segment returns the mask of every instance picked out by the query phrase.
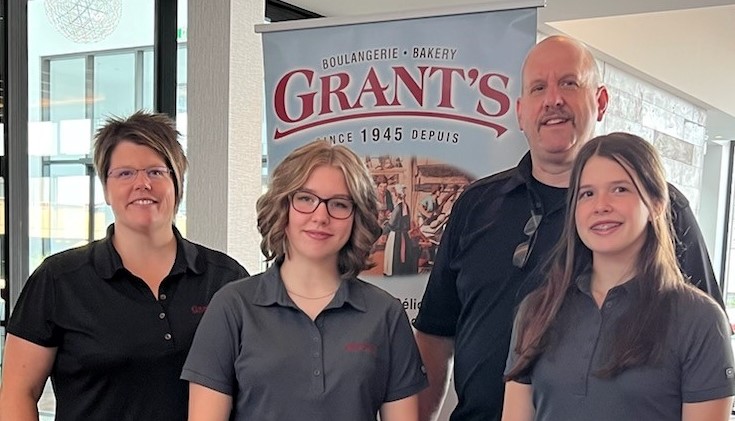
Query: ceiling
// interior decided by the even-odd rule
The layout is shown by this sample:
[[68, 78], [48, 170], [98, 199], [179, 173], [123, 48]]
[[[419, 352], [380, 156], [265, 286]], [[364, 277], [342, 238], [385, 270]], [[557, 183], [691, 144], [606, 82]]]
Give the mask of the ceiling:
[[[735, 0], [546, 0], [546, 7], [539, 9], [539, 31], [546, 33], [565, 33], [584, 41], [604, 59], [648, 81], [672, 91], [708, 110], [707, 132], [710, 140], [717, 141], [735, 140], [735, 41]], [[471, 4], [500, 4], [512, 6], [515, 1], [528, 3], [522, 0], [489, 1], [485, 0], [370, 0], [288, 0], [291, 4], [329, 17], [385, 13]]]

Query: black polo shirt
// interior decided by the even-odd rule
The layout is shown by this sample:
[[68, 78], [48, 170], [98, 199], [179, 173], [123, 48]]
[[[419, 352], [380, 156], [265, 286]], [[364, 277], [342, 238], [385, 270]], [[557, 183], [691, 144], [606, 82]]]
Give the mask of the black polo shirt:
[[224, 254], [185, 240], [174, 226], [178, 254], [170, 273], [161, 284], [158, 298], [154, 296], [146, 284], [123, 267], [121, 259], [111, 243], [115, 225], [110, 225], [107, 238], [48, 257], [28, 279], [8, 324], [8, 333], [46, 347], [57, 347], [57, 353], [51, 374], [56, 400], [56, 421], [99, 420], [162, 421], [187, 419], [188, 386], [179, 376], [196, 328], [214, 293], [227, 282], [247, 276], [245, 269], [234, 260]]
[[[665, 350], [662, 360], [656, 364], [630, 368], [613, 378], [600, 378], [593, 374], [608, 363], [606, 356], [619, 321], [639, 295], [636, 283], [647, 280], [635, 279], [610, 290], [601, 308], [597, 307], [590, 290], [590, 275], [586, 274], [579, 277], [571, 289], [553, 325], [553, 334], [545, 351], [533, 365], [528, 375], [520, 376], [516, 381], [532, 385], [536, 420], [593, 420], [605, 421], [634, 420], [681, 420], [682, 403], [692, 403], [723, 398], [735, 394], [735, 375], [730, 338], [730, 329], [723, 311], [714, 301], [695, 290], [677, 292], [668, 326], [660, 327], [667, 330]], [[515, 362], [517, 354], [511, 352], [508, 359], [508, 370]], [[511, 350], [515, 347], [515, 339], [518, 332], [514, 331]]]
[[[566, 189], [555, 189], [532, 182], [530, 156], [526, 155], [518, 167], [475, 182], [463, 193], [455, 204], [438, 250], [434, 268], [431, 273], [414, 326], [420, 331], [441, 336], [453, 336], [455, 343], [454, 368], [454, 382], [458, 397], [458, 403], [450, 420], [473, 420], [490, 421], [500, 419], [504, 386], [502, 378], [511, 332], [514, 310], [530, 287], [520, 288], [530, 283], [529, 276], [559, 238], [564, 221]], [[543, 215], [531, 254], [524, 268], [513, 267], [512, 257], [517, 245], [529, 239], [522, 231], [533, 209]], [[546, 187], [545, 194], [535, 191]]]
[[377, 412], [383, 403], [398, 400], [415, 394], [428, 385], [406, 313], [398, 300], [379, 288], [355, 278], [343, 282], [332, 300], [313, 322], [289, 297], [280, 276], [280, 267], [276, 264], [266, 272], [228, 285], [216, 294], [197, 332], [181, 378], [233, 396], [232, 420], [282, 421], [291, 420], [330, 421], [375, 421]]
[[[515, 168], [476, 181], [468, 188], [454, 205], [446, 230], [443, 235], [414, 326], [422, 332], [440, 336], [455, 337], [454, 380], [459, 402], [451, 417], [453, 421], [485, 421], [500, 420], [504, 390], [503, 377], [515, 308], [526, 295], [536, 287], [542, 277], [537, 270], [560, 238], [566, 214], [566, 190], [545, 186], [532, 178], [530, 154], [526, 154]], [[693, 282], [724, 307], [701, 233], [686, 198], [673, 187], [669, 185], [675, 230], [678, 238], [677, 249], [680, 265]], [[523, 270], [512, 266], [512, 256], [517, 245], [527, 240], [524, 227], [533, 209], [543, 215], [531, 254]]]

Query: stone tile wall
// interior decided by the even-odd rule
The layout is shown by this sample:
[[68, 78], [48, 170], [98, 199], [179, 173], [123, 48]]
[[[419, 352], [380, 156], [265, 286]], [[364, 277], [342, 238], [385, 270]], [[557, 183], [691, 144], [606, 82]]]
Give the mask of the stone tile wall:
[[596, 128], [597, 135], [617, 131], [624, 131], [636, 134], [653, 143], [661, 155], [668, 180], [678, 188], [689, 200], [696, 216], [699, 208], [706, 136], [705, 130], [706, 110], [649, 83], [635, 77], [604, 61], [598, 61], [604, 82], [609, 91], [610, 99], [609, 108], [603, 120]]

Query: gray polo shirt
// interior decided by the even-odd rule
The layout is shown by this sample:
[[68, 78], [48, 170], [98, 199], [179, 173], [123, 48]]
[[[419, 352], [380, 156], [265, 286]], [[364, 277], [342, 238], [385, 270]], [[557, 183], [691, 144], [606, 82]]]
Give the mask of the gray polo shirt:
[[[610, 290], [602, 307], [598, 309], [590, 292], [590, 276], [580, 276], [561, 309], [554, 326], [557, 332], [546, 350], [534, 364], [528, 375], [514, 380], [533, 385], [533, 401], [536, 411], [535, 420], [584, 420], [609, 421], [630, 420], [680, 420], [682, 404], [718, 399], [735, 394], [732, 350], [730, 343], [730, 329], [724, 312], [712, 299], [694, 291], [677, 295], [671, 320], [668, 329], [666, 350], [661, 365], [630, 368], [612, 379], [600, 379], [593, 374], [604, 365], [605, 345], [612, 337], [616, 322], [627, 309], [637, 293], [635, 282], [646, 282], [637, 278]], [[517, 339], [514, 331], [506, 371], [510, 368], [518, 356], [513, 351]]]
[[381, 289], [358, 279], [344, 281], [330, 303], [314, 321], [297, 308], [286, 292], [277, 265], [263, 273], [234, 283], [219, 291], [213, 298], [201, 322], [183, 370], [181, 378], [233, 396], [233, 420], [336, 420], [343, 421], [376, 420], [376, 414], [383, 403], [409, 397], [427, 386], [427, 381], [408, 319], [399, 301]]

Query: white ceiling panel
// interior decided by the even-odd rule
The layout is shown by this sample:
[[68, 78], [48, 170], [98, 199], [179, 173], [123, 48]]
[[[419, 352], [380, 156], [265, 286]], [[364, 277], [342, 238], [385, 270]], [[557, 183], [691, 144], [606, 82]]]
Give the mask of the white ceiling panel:
[[[711, 139], [718, 137], [735, 141], [735, 78], [731, 76], [735, 71], [735, 0], [547, 0], [546, 7], [539, 10], [539, 27], [542, 32], [555, 31], [564, 32], [583, 41], [627, 70], [674, 91], [708, 109], [708, 133]], [[330, 17], [385, 13], [474, 4], [493, 4], [486, 0], [453, 2], [448, 0], [291, 0], [290, 4]]]

